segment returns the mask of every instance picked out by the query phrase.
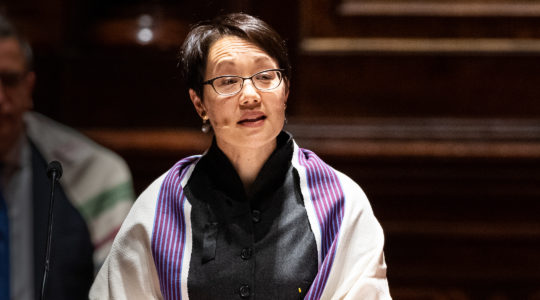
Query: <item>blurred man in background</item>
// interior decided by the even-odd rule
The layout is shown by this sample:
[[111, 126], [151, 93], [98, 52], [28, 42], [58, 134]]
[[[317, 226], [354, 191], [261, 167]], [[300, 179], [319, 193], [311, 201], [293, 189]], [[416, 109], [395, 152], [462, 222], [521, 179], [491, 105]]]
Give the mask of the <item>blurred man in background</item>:
[[46, 174], [48, 161], [57, 160], [63, 164], [63, 174], [60, 180], [61, 188], [56, 188], [50, 271], [45, 292], [46, 299], [87, 299], [87, 294], [95, 273], [106, 257], [114, 237], [131, 206], [134, 196], [130, 172], [124, 161], [117, 155], [93, 142], [75, 131], [31, 110], [33, 106], [32, 94], [36, 77], [32, 67], [32, 52], [27, 42], [4, 17], [0, 16], [0, 299], [13, 299], [22, 300], [39, 298], [44, 264], [50, 190], [50, 181]]

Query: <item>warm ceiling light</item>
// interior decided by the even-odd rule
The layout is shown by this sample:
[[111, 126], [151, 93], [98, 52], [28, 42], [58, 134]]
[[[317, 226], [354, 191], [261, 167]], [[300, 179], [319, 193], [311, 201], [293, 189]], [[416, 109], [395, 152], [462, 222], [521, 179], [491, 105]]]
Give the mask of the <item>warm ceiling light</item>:
[[141, 28], [137, 33], [137, 39], [140, 43], [145, 44], [146, 44], [152, 41], [154, 35], [152, 30], [149, 28]]
[[147, 14], [142, 14], [137, 20], [138, 26], [139, 28], [136, 35], [137, 41], [142, 44], [146, 44], [150, 43], [153, 39], [154, 37], [154, 33], [152, 29], [152, 26], [154, 22], [153, 17]]

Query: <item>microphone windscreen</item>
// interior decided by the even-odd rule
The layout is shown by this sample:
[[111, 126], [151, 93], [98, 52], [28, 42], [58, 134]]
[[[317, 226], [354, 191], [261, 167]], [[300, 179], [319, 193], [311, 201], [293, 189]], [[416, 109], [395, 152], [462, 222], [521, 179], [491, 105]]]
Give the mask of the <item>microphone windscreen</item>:
[[61, 178], [63, 170], [61, 165], [60, 162], [59, 162], [55, 160], [55, 161], [50, 162], [48, 165], [47, 171], [47, 175], [50, 179], [52, 176], [53, 172], [57, 173], [56, 174], [56, 178], [57, 180]]

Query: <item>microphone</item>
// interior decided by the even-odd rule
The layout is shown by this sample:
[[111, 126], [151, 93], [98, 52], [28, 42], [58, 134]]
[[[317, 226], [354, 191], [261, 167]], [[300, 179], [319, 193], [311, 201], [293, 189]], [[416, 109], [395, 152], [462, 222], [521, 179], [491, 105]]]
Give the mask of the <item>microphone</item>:
[[45, 262], [43, 276], [41, 286], [41, 292], [40, 299], [43, 300], [46, 285], [47, 277], [49, 272], [50, 256], [51, 242], [52, 238], [53, 218], [54, 196], [55, 185], [61, 177], [63, 172], [61, 164], [57, 161], [53, 161], [48, 164], [47, 173], [48, 178], [51, 180], [51, 188], [49, 208], [48, 223], [48, 228], [46, 244], [46, 249]]
[[63, 172], [62, 166], [57, 160], [50, 162], [47, 169], [47, 175], [49, 179], [54, 180], [57, 182], [61, 177]]

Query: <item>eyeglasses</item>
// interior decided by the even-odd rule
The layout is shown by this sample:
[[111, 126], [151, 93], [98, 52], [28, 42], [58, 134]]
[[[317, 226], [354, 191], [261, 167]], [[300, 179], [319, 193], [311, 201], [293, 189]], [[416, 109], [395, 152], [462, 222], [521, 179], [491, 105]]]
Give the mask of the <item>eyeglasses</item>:
[[24, 77], [25, 73], [21, 72], [0, 72], [0, 80], [3, 86], [6, 87], [14, 87], [18, 85]]
[[204, 82], [203, 85], [208, 84], [212, 86], [216, 93], [226, 96], [231, 96], [237, 94], [242, 90], [245, 80], [251, 80], [253, 86], [259, 90], [264, 91], [273, 90], [279, 86], [283, 79], [283, 69], [270, 69], [268, 70], [264, 70], [249, 77], [234, 76], [230, 75], [219, 76]]

